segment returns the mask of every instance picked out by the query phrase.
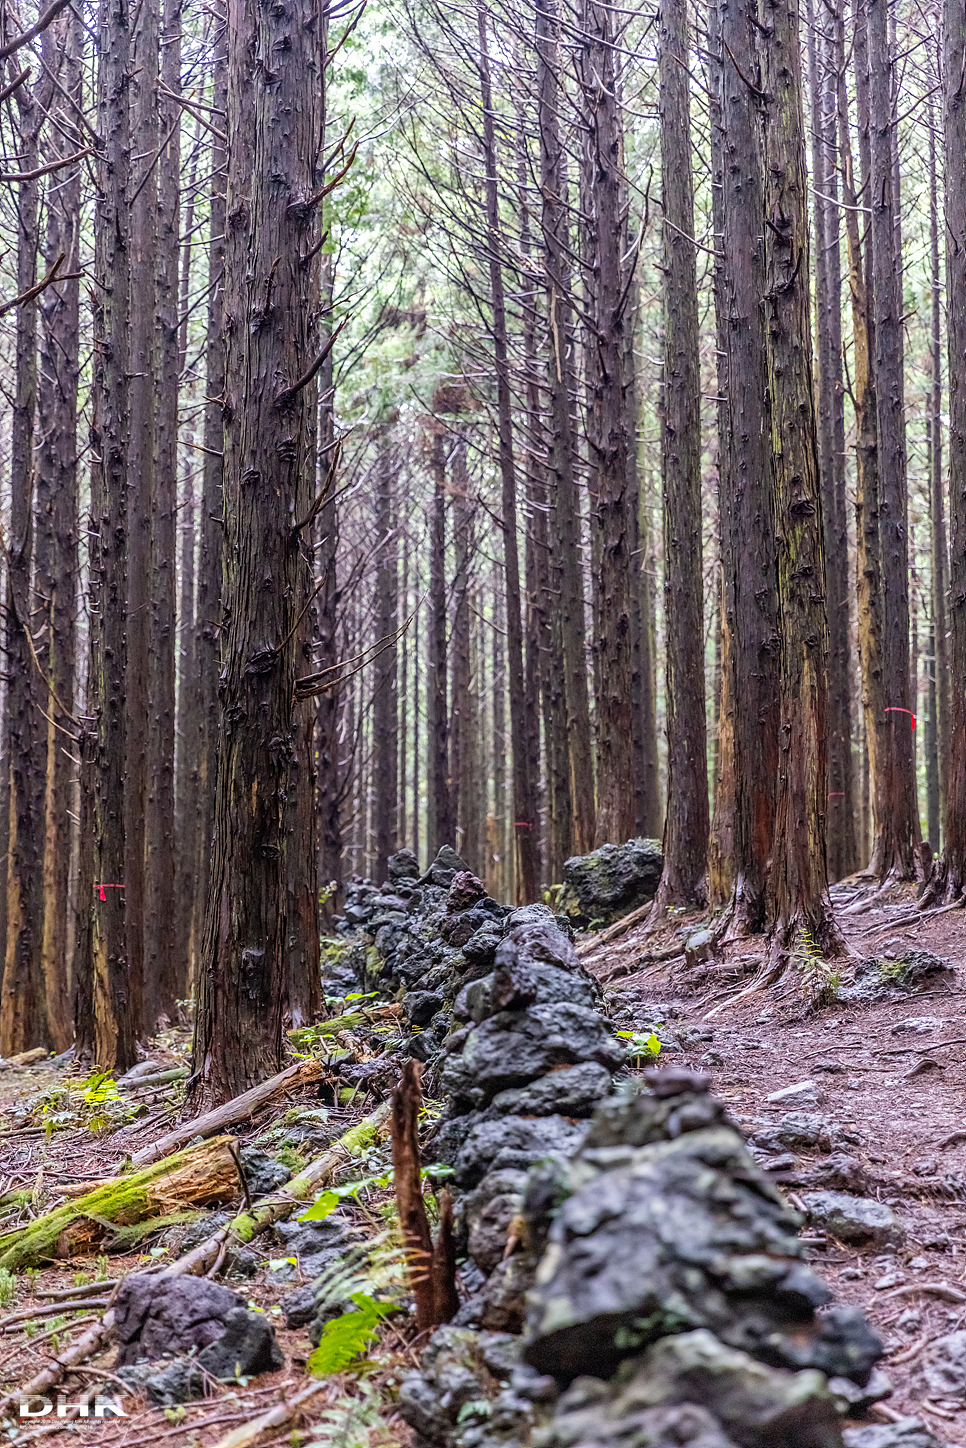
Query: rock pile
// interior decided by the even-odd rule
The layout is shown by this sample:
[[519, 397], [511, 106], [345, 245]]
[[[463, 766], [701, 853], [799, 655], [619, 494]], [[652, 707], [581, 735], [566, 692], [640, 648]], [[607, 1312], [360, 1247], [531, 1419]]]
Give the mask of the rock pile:
[[606, 844], [584, 856], [573, 857], [564, 863], [563, 884], [557, 900], [557, 909], [574, 923], [582, 926], [606, 924], [650, 901], [656, 892], [663, 870], [663, 855], [660, 841], [638, 838], [621, 845]]

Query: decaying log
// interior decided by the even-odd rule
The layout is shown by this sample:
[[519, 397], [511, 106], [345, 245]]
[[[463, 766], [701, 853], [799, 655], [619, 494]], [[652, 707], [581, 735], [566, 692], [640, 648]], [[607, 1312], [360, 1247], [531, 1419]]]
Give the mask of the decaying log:
[[0, 1235], [0, 1267], [14, 1271], [50, 1260], [92, 1253], [110, 1234], [113, 1227], [129, 1226], [194, 1206], [207, 1206], [235, 1196], [239, 1189], [238, 1170], [229, 1148], [231, 1137], [221, 1137], [200, 1144], [154, 1165], [105, 1182], [77, 1199], [61, 1205], [24, 1226]]

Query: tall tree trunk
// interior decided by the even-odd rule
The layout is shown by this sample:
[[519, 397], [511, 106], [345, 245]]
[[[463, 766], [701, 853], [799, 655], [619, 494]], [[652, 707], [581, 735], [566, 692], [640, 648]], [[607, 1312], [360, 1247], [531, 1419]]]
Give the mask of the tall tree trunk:
[[[322, 582], [317, 601], [318, 668], [332, 668], [337, 664], [339, 515], [336, 501], [334, 387], [334, 355], [331, 350], [320, 371], [319, 448], [319, 486], [326, 496], [319, 513], [316, 566]], [[343, 843], [341, 824], [341, 805], [345, 785], [340, 766], [339, 733], [343, 707], [342, 690], [333, 688], [319, 696], [316, 719], [316, 743], [318, 762], [317, 804], [319, 839], [319, 877], [325, 896], [323, 912], [327, 921], [335, 914], [341, 884]], [[331, 332], [331, 315], [335, 276], [333, 257], [325, 256], [322, 265], [322, 293], [326, 329]]]
[[902, 299], [902, 260], [897, 230], [899, 203], [895, 174], [896, 124], [893, 95], [894, 70], [889, 33], [889, 0], [866, 0], [871, 138], [871, 243], [875, 321], [873, 347], [877, 419], [879, 482], [879, 530], [881, 559], [883, 692], [887, 726], [881, 734], [882, 753], [876, 760], [882, 786], [875, 789], [876, 813], [872, 867], [878, 878], [912, 879], [921, 872], [919, 823], [910, 702], [906, 446], [904, 406]]
[[[177, 525], [178, 391], [182, 352], [179, 333], [180, 191], [180, 105], [161, 91], [158, 108], [157, 214], [157, 314], [155, 331], [156, 421], [156, 461], [149, 622], [149, 695], [151, 704], [148, 755], [146, 836], [145, 971], [155, 1012], [172, 1017], [177, 999], [186, 995], [187, 973], [184, 955], [172, 948], [171, 922], [177, 919], [175, 817], [175, 655], [177, 631]], [[183, 0], [163, 0], [160, 79], [166, 91], [178, 94], [181, 80], [181, 16]]]
[[536, 25], [542, 222], [549, 329], [548, 344], [549, 411], [548, 466], [553, 524], [552, 587], [558, 594], [551, 624], [559, 636], [563, 662], [574, 850], [584, 854], [594, 846], [595, 808], [587, 671], [578, 496], [574, 471], [576, 450], [571, 410], [573, 337], [565, 155], [560, 132], [559, 22], [556, 0], [536, 0]]
[[478, 862], [471, 858], [472, 844], [466, 833], [468, 801], [465, 794], [473, 751], [473, 732], [471, 645], [470, 578], [475, 548], [472, 509], [468, 494], [467, 437], [462, 433], [455, 441], [451, 457], [451, 484], [453, 495], [452, 523], [455, 566], [452, 597], [451, 678], [449, 742], [449, 789], [456, 834], [452, 841], [472, 870], [477, 871]]
[[[373, 666], [373, 711], [375, 814], [376, 879], [381, 882], [387, 878], [388, 858], [397, 848], [396, 819], [398, 787], [397, 678], [397, 645], [384, 645]], [[375, 537], [377, 541], [375, 620], [376, 639], [384, 640], [395, 634], [398, 624], [398, 573], [397, 568], [398, 534], [394, 518], [393, 481], [394, 460], [389, 425], [383, 424], [377, 429], [375, 469]]]
[[446, 458], [445, 433], [441, 423], [434, 421], [430, 425], [430, 463], [434, 488], [431, 522], [429, 607], [430, 611], [429, 645], [427, 664], [427, 856], [431, 860], [442, 845], [455, 843], [455, 821], [452, 814], [449, 778], [449, 717], [447, 701], [447, 620], [445, 524], [446, 514]]
[[[129, 970], [142, 980], [142, 1017], [152, 1031], [160, 1007], [157, 978], [147, 973], [146, 936], [147, 915], [146, 824], [151, 763], [149, 749], [151, 712], [150, 629], [152, 607], [153, 537], [155, 526], [159, 359], [156, 343], [157, 321], [159, 74], [160, 0], [141, 0], [131, 17], [134, 27], [130, 80], [132, 165], [129, 201], [131, 252], [128, 479], [128, 578], [125, 777], [124, 784], [124, 872]], [[160, 962], [161, 942], [152, 943], [152, 963]]]
[[708, 862], [708, 895], [713, 906], [725, 906], [734, 891], [734, 838], [736, 794], [735, 753], [734, 643], [731, 632], [734, 616], [733, 589], [728, 586], [728, 561], [732, 544], [726, 536], [731, 512], [733, 488], [730, 467], [733, 455], [726, 442], [729, 433], [728, 362], [729, 335], [727, 277], [721, 247], [725, 230], [724, 179], [726, 148], [722, 107], [725, 65], [730, 65], [721, 45], [721, 10], [718, 0], [714, 0], [708, 11], [708, 82], [710, 137], [712, 219], [715, 242], [713, 289], [715, 311], [717, 400], [718, 602], [718, 687], [716, 697], [716, 747]]
[[663, 872], [654, 908], [705, 905], [709, 825], [704, 663], [701, 477], [700, 359], [691, 150], [687, 0], [661, 0], [659, 53], [664, 277], [664, 363], [661, 412], [664, 497], [664, 557], [668, 789]]
[[966, 3], [962, 0], [945, 0], [945, 34], [944, 47], [946, 171], [945, 188], [947, 327], [949, 402], [949, 507], [951, 531], [950, 562], [950, 673], [948, 747], [945, 776], [944, 847], [944, 885], [948, 900], [960, 897], [966, 885], [966, 652]]
[[[225, 506], [223, 470], [225, 389], [224, 299], [225, 295], [227, 148], [217, 135], [212, 139], [212, 174], [209, 204], [209, 261], [205, 359], [206, 371], [201, 500], [197, 574], [196, 616], [198, 760], [198, 797], [197, 854], [190, 862], [192, 911], [188, 964], [189, 980], [195, 981], [199, 967], [207, 886], [211, 864], [214, 827], [214, 808], [221, 713], [218, 695], [223, 597]], [[226, 111], [228, 92], [228, 18], [215, 9], [211, 15], [212, 103], [221, 114]]]
[[[48, 289], [40, 301], [41, 329], [38, 393], [37, 520], [35, 590], [43, 605], [44, 635], [38, 649], [41, 670], [49, 682], [45, 710], [48, 716], [43, 881], [44, 896], [42, 962], [52, 1039], [59, 1050], [67, 1049], [73, 1039], [73, 1017], [68, 969], [72, 775], [69, 741], [73, 726], [77, 648], [78, 493], [77, 428], [80, 327], [79, 279], [75, 277]], [[79, 270], [81, 170], [76, 166], [60, 173], [56, 194], [48, 198], [43, 260], [49, 269], [63, 253], [68, 274]], [[59, 53], [61, 85], [77, 105], [81, 99], [84, 28], [80, 14], [70, 11], [43, 34], [44, 63], [56, 74]], [[82, 148], [82, 139], [62, 114], [67, 136], [51, 126], [48, 143], [51, 159], [60, 159]]]
[[98, 1066], [124, 1071], [136, 1062], [137, 1037], [141, 1027], [142, 972], [139, 965], [140, 919], [133, 948], [129, 939], [125, 847], [127, 732], [128, 516], [130, 412], [131, 182], [131, 133], [129, 91], [132, 50], [128, 0], [102, 0], [99, 13], [97, 96], [100, 148], [95, 226], [95, 260], [91, 504], [91, 666], [87, 708], [96, 714], [96, 744], [92, 758], [93, 776], [81, 784], [94, 798], [91, 969], [92, 1009], [81, 1006], [78, 1021], [78, 1052], [91, 1052]]
[[582, 187], [583, 228], [592, 327], [587, 350], [588, 438], [592, 501], [591, 532], [594, 543], [594, 631], [597, 779], [596, 844], [622, 843], [637, 832], [634, 790], [628, 787], [635, 773], [633, 698], [634, 634], [632, 624], [632, 551], [636, 533], [628, 513], [634, 498], [632, 444], [628, 429], [627, 390], [632, 381], [625, 372], [630, 350], [624, 332], [631, 327], [629, 273], [636, 259], [628, 244], [628, 197], [624, 166], [619, 64], [622, 25], [612, 7], [597, 0], [585, 0], [581, 7], [578, 61], [582, 108], [585, 183]]
[[781, 651], [780, 752], [773, 861], [769, 879], [768, 912], [772, 926], [772, 959], [783, 962], [796, 941], [815, 942], [823, 952], [837, 954], [845, 950], [832, 918], [826, 872], [827, 720], [827, 629], [821, 492], [818, 469], [811, 349], [808, 213], [798, 0], [764, 0], [762, 58], [764, 211], [766, 352], [769, 388], [773, 494], [778, 546], [778, 587]]
[[841, 275], [834, 72], [830, 44], [826, 44], [824, 12], [821, 31], [816, 31], [814, 7], [809, 0], [807, 18], [811, 103], [812, 156], [815, 245], [819, 476], [823, 500], [824, 541], [828, 593], [829, 645], [828, 682], [829, 691], [828, 744], [829, 768], [827, 822], [829, 880], [836, 881], [853, 872], [858, 864], [855, 827], [851, 729], [851, 630], [849, 577], [849, 553], [845, 490], [844, 388], [842, 378]]
[[[297, 773], [303, 728], [294, 693], [303, 652], [313, 567], [303, 534], [314, 493], [318, 355], [319, 273], [317, 258], [306, 264], [318, 238], [322, 131], [322, 58], [317, 9], [301, 0], [289, 7], [257, 8], [252, 0], [231, 0], [229, 12], [229, 159], [225, 313], [227, 327], [225, 500], [227, 632], [222, 686], [223, 720], [216, 785], [215, 832], [194, 1043], [194, 1100], [227, 1100], [280, 1068], [286, 984], [291, 838], [286, 828], [286, 797]], [[315, 895], [315, 851], [301, 860], [305, 878]]]
[[731, 490], [721, 524], [725, 616], [731, 641], [732, 695], [735, 701], [734, 916], [734, 933], [762, 931], [766, 923], [766, 892], [773, 849], [779, 758], [779, 681], [780, 647], [777, 588], [776, 522], [771, 485], [770, 428], [767, 409], [766, 342], [761, 299], [766, 292], [763, 244], [764, 184], [754, 101], [745, 78], [754, 75], [758, 63], [752, 27], [757, 20], [756, 7], [749, 10], [747, 0], [723, 0], [720, 11], [722, 44], [725, 50], [721, 106], [724, 140], [722, 249], [728, 325], [728, 432], [722, 443]]
[[[45, 820], [46, 730], [41, 710], [50, 713], [49, 701], [41, 684], [32, 635], [32, 593], [34, 482], [33, 454], [37, 383], [37, 309], [30, 304], [16, 310], [15, 387], [10, 443], [11, 508], [7, 570], [5, 664], [8, 673], [5, 752], [9, 770], [9, 825], [6, 880], [6, 946], [0, 1005], [0, 1055], [7, 1056], [52, 1042], [43, 965], [43, 871]], [[17, 205], [17, 290], [22, 293], [35, 284], [39, 225], [39, 185], [35, 179], [20, 184]], [[16, 90], [19, 164], [26, 173], [38, 169], [38, 138], [43, 112], [38, 98], [25, 82]]]
[[501, 518], [503, 542], [510, 726], [510, 747], [512, 758], [513, 806], [518, 904], [536, 900], [538, 886], [535, 782], [531, 772], [532, 757], [528, 738], [526, 684], [523, 654], [518, 537], [517, 494], [505, 296], [502, 256], [503, 246], [499, 217], [498, 164], [488, 49], [486, 8], [477, 4], [484, 156], [486, 168], [486, 207], [490, 292], [493, 315], [493, 341], [497, 391], [498, 452], [501, 482]]
[[940, 800], [948, 745], [949, 681], [947, 654], [947, 594], [948, 562], [944, 497], [942, 418], [942, 282], [940, 258], [938, 177], [934, 110], [931, 98], [927, 110], [930, 212], [931, 329], [930, 346], [932, 376], [929, 403], [929, 466], [932, 584], [930, 604], [929, 725], [932, 738], [928, 751], [929, 791], [929, 837], [935, 853], [939, 854], [941, 829]]

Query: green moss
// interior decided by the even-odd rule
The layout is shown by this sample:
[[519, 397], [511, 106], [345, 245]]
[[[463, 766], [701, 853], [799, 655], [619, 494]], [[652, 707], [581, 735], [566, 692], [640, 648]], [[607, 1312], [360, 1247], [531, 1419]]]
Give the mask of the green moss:
[[256, 1220], [249, 1213], [241, 1213], [231, 1222], [231, 1232], [244, 1243], [249, 1243], [254, 1236], [257, 1224]]
[[377, 1128], [368, 1122], [363, 1122], [345, 1133], [341, 1140], [342, 1145], [350, 1155], [360, 1155], [368, 1148], [375, 1144], [377, 1137]]

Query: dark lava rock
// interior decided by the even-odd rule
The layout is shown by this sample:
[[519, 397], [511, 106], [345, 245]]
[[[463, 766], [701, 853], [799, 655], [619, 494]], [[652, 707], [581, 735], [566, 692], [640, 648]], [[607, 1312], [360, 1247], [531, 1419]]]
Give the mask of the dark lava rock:
[[389, 881], [394, 884], [405, 880], [415, 882], [419, 875], [418, 861], [414, 853], [407, 849], [402, 849], [389, 856], [387, 863]]
[[316, 1314], [316, 1295], [315, 1282], [304, 1284], [282, 1298], [279, 1304], [282, 1309], [286, 1327], [291, 1330], [306, 1326]]
[[480, 1443], [480, 1429], [484, 1426], [505, 1441], [527, 1441], [531, 1406], [504, 1389], [502, 1354], [487, 1350], [501, 1341], [496, 1334], [478, 1333], [466, 1328], [446, 1326], [436, 1330], [420, 1357], [420, 1371], [406, 1375], [399, 1393], [399, 1412], [404, 1421], [413, 1428], [421, 1440], [445, 1448], [466, 1441], [463, 1434], [468, 1430], [474, 1434], [472, 1441]]
[[519, 1333], [523, 1329], [526, 1307], [525, 1297], [533, 1282], [533, 1266], [520, 1255], [513, 1255], [498, 1264], [487, 1280], [481, 1295], [480, 1325], [485, 1329], [501, 1332]]
[[443, 1007], [444, 1001], [442, 996], [434, 992], [424, 990], [407, 993], [402, 1002], [405, 1016], [413, 1025], [421, 1027], [426, 1025]]
[[831, 1146], [833, 1130], [830, 1122], [820, 1114], [807, 1112], [788, 1112], [776, 1125], [763, 1127], [750, 1138], [751, 1145], [763, 1151], [774, 1153], [784, 1150], [793, 1150], [805, 1148], [817, 1148], [829, 1150]]
[[869, 1191], [874, 1185], [874, 1181], [865, 1167], [858, 1159], [842, 1153], [834, 1153], [801, 1174], [799, 1180], [801, 1185], [816, 1189], [851, 1192], [860, 1195]]
[[461, 1019], [472, 1019], [477, 1024], [505, 1009], [522, 1009], [531, 1004], [573, 1003], [592, 1009], [596, 1006], [599, 992], [592, 982], [541, 962], [512, 963], [509, 967], [499, 965], [502, 945], [497, 952], [497, 968], [491, 974], [464, 987], [455, 1003], [455, 1014]]
[[419, 878], [419, 883], [432, 885], [448, 890], [457, 873], [468, 873], [466, 864], [451, 846], [445, 844], [439, 850], [427, 872]]
[[760, 1174], [736, 1130], [713, 1125], [643, 1147], [593, 1146], [594, 1128], [569, 1172], [570, 1194], [557, 1211], [530, 1296], [524, 1362], [566, 1381], [584, 1372], [607, 1375], [624, 1358], [666, 1335], [707, 1327], [731, 1347], [750, 1352], [773, 1364], [799, 1368], [815, 1364], [843, 1376], [870, 1372], [882, 1348], [872, 1333], [865, 1336], [863, 1357], [858, 1331], [839, 1320], [826, 1331], [816, 1322], [815, 1309], [831, 1300], [826, 1286], [797, 1260], [802, 1251], [796, 1236], [799, 1218]]
[[501, 937], [489, 922], [477, 929], [462, 946], [463, 955], [468, 963], [475, 968], [492, 965]]
[[468, 1227], [468, 1251], [471, 1258], [484, 1273], [492, 1272], [504, 1258], [510, 1226], [522, 1208], [526, 1175], [521, 1169], [509, 1168], [489, 1172], [464, 1202], [462, 1212]]
[[905, 1231], [889, 1207], [872, 1198], [853, 1197], [839, 1191], [803, 1192], [802, 1198], [812, 1223], [828, 1232], [842, 1242], [858, 1245], [871, 1244], [881, 1250], [902, 1245], [905, 1240]]
[[478, 902], [486, 897], [487, 892], [484, 883], [469, 871], [464, 871], [456, 874], [450, 887], [447, 899], [447, 912], [453, 914], [468, 910]]
[[168, 1277], [145, 1274], [131, 1274], [120, 1284], [115, 1301], [115, 1332], [121, 1347], [114, 1366], [134, 1363], [141, 1359], [154, 1361], [168, 1354], [185, 1353], [192, 1347], [205, 1348], [221, 1336], [229, 1313], [246, 1307], [241, 1298], [227, 1288], [204, 1278], [182, 1276]]
[[267, 1195], [291, 1179], [291, 1169], [268, 1154], [253, 1147], [246, 1147], [241, 1150], [240, 1156], [248, 1188], [253, 1199]]
[[521, 1116], [546, 1116], [556, 1113], [563, 1116], [580, 1117], [589, 1116], [612, 1089], [611, 1073], [596, 1063], [584, 1063], [580, 1065], [555, 1071], [525, 1087], [512, 1089], [499, 1093], [494, 1099], [487, 1111], [503, 1116], [514, 1114]]
[[945, 1448], [944, 1444], [919, 1418], [907, 1417], [895, 1423], [870, 1425], [862, 1428], [846, 1429], [842, 1435], [845, 1448]]
[[284, 1364], [284, 1356], [276, 1340], [274, 1330], [264, 1315], [239, 1307], [227, 1312], [222, 1335], [192, 1358], [179, 1358], [142, 1380], [144, 1389], [153, 1401], [163, 1406], [189, 1401], [204, 1396], [206, 1380], [230, 1381], [279, 1370]]
[[612, 1071], [625, 1062], [626, 1050], [615, 1040], [596, 1011], [571, 1003], [533, 1006], [522, 1012], [504, 1011], [484, 1022], [469, 1034], [460, 1055], [450, 1055], [442, 1071], [442, 1086], [466, 1106], [485, 1106], [499, 1091], [528, 1084], [559, 1066], [594, 1061]]
[[966, 1331], [958, 1330], [939, 1338], [928, 1345], [924, 1359], [923, 1372], [930, 1396], [963, 1400], [966, 1396]]
[[285, 1255], [297, 1257], [302, 1272], [307, 1275], [316, 1276], [327, 1266], [344, 1252], [346, 1246], [347, 1226], [345, 1220], [337, 1216], [331, 1216], [321, 1222], [278, 1222], [274, 1229], [276, 1237], [280, 1242]]
[[510, 1115], [499, 1120], [487, 1120], [475, 1125], [460, 1149], [455, 1162], [455, 1184], [463, 1189], [476, 1186], [488, 1172], [509, 1168], [524, 1171], [545, 1157], [556, 1156], [566, 1160], [575, 1152], [583, 1139], [585, 1127], [570, 1123], [557, 1114], [533, 1119]]
[[595, 922], [609, 923], [653, 898], [660, 880], [663, 868], [662, 848], [658, 841], [638, 838], [621, 845], [606, 844], [584, 856], [573, 857], [565, 862], [563, 870], [563, 886], [557, 898], [557, 910], [576, 924], [586, 925]]
[[[820, 1372], [793, 1373], [769, 1368], [746, 1354], [728, 1347], [707, 1331], [699, 1330], [662, 1339], [640, 1360], [629, 1361], [613, 1386], [582, 1379], [557, 1404], [548, 1448], [575, 1448], [576, 1444], [613, 1445], [630, 1442], [669, 1446], [675, 1442], [706, 1445], [731, 1443], [754, 1448], [842, 1448], [836, 1406]], [[693, 1417], [673, 1425], [656, 1417], [657, 1411], [688, 1408]], [[644, 1431], [641, 1439], [636, 1435], [639, 1421]]]

